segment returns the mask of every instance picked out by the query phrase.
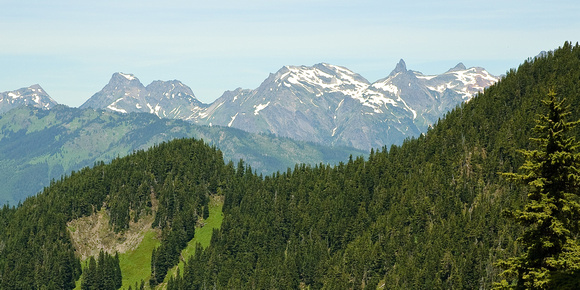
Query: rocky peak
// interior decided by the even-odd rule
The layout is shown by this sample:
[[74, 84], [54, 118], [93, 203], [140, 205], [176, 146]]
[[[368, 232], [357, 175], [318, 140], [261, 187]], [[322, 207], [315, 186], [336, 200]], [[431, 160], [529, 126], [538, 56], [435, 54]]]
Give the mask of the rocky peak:
[[448, 71], [448, 72], [452, 72], [457, 71], [465, 70], [467, 69], [463, 63], [461, 62], [459, 63], [454, 67], [449, 70]]
[[107, 86], [110, 87], [116, 88], [123, 87], [135, 87], [144, 88], [144, 87], [137, 77], [131, 74], [127, 74], [118, 72], [113, 74]]
[[389, 76], [393, 76], [397, 74], [398, 73], [403, 73], [407, 72], [406, 64], [403, 59], [400, 59], [400, 60], [393, 71], [391, 72]]

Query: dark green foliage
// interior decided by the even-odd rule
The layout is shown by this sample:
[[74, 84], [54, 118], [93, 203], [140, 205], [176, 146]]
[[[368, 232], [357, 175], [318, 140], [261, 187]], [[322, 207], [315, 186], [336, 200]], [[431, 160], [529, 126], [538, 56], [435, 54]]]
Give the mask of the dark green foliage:
[[544, 102], [548, 110], [547, 114], [541, 115], [535, 128], [537, 138], [529, 138], [539, 144], [539, 150], [523, 150], [526, 161], [521, 168], [524, 173], [508, 174], [511, 179], [529, 185], [528, 201], [522, 210], [509, 211], [510, 215], [526, 229], [518, 240], [522, 245], [523, 251], [519, 256], [500, 261], [500, 265], [506, 269], [503, 274], [516, 281], [511, 285], [505, 280], [496, 286], [500, 288], [531, 289], [560, 289], [567, 288], [561, 282], [573, 282], [574, 288], [578, 286], [580, 279], [580, 245], [576, 238], [579, 234], [580, 218], [579, 194], [580, 190], [580, 155], [577, 151], [578, 145], [574, 137], [568, 137], [568, 132], [579, 122], [568, 122], [564, 119], [570, 114], [562, 101], [557, 101], [555, 92], [550, 92]]
[[94, 257], [90, 257], [89, 262], [83, 274], [83, 278], [81, 282], [81, 290], [119, 289], [122, 285], [122, 275], [120, 267], [118, 253], [113, 256], [101, 251], [98, 257], [98, 262]]
[[202, 214], [203, 219], [207, 219], [209, 216], [209, 206], [204, 206], [203, 211], [203, 216]]

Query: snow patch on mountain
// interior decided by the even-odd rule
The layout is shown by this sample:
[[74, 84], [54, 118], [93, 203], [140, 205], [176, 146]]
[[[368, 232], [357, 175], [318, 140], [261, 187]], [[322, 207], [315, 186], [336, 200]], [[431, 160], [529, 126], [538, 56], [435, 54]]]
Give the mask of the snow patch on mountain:
[[340, 92], [344, 94], [361, 98], [364, 91], [368, 86], [368, 82], [357, 74], [343, 67], [322, 63], [312, 67], [300, 66], [285, 66], [284, 68], [286, 71], [279, 76], [277, 81], [287, 87], [291, 87], [295, 85], [302, 87], [310, 93], [314, 94], [319, 97], [325, 92]]
[[237, 113], [233, 116], [231, 117], [231, 121], [229, 122], [227, 126], [230, 127], [231, 127], [233, 123], [237, 116], [238, 116], [239, 112]]
[[106, 107], [109, 109], [113, 111], [119, 112], [122, 113], [126, 113], [128, 112], [124, 109], [121, 109], [116, 107], [117, 103], [123, 100], [125, 98], [120, 98], [118, 99]]
[[118, 74], [124, 77], [128, 80], [131, 81], [136, 79], [132, 74], [128, 74], [120, 73]]
[[270, 102], [265, 103], [267, 104], [261, 104], [254, 106], [255, 110], [254, 111], [254, 115], [258, 115], [260, 111], [266, 108], [270, 103]]
[[396, 96], [398, 95], [400, 91], [398, 87], [391, 83], [376, 83], [371, 86], [377, 89], [384, 90], [382, 91], [388, 92]]
[[436, 75], [423, 75], [417, 72], [416, 75], [417, 78], [419, 79], [426, 80], [430, 80], [438, 76]]

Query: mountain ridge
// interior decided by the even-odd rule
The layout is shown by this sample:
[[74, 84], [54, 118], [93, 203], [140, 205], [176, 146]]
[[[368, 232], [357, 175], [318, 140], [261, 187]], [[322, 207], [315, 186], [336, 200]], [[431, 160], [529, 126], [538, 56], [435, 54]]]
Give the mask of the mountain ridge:
[[271, 74], [255, 89], [237, 89], [225, 92], [211, 104], [204, 104], [195, 97], [192, 89], [178, 80], [166, 81], [154, 81], [145, 86], [132, 74], [118, 72], [113, 74], [108, 84], [78, 108], [85, 109], [103, 109], [122, 113], [141, 112], [153, 114], [161, 118], [180, 119], [202, 125], [232, 127], [255, 133], [264, 133], [332, 146], [346, 146], [366, 150], [402, 143], [406, 138], [415, 137], [424, 132], [442, 116], [461, 102], [468, 101], [476, 94], [500, 79], [479, 67], [466, 68], [461, 62], [441, 75], [425, 75], [418, 71], [408, 70], [405, 62], [402, 58], [388, 76], [372, 83], [359, 74], [344, 67], [321, 62], [311, 66], [284, 66], [276, 72]]
[[428, 76], [418, 72], [407, 70], [404, 60], [400, 60], [393, 71], [387, 77], [371, 83], [363, 77], [343, 67], [322, 63], [311, 66], [285, 66], [275, 73], [270, 75], [256, 90], [238, 90], [239, 94], [229, 91], [212, 103], [196, 122], [235, 127], [251, 132], [267, 132], [297, 139], [333, 145], [350, 146], [364, 150], [402, 143], [405, 138], [416, 136], [425, 131], [449, 110], [464, 101], [470, 100], [475, 94], [499, 80], [480, 67], [464, 69], [461, 63], [443, 74]]
[[89, 108], [98, 109], [106, 109], [122, 113], [141, 112], [154, 114], [161, 118], [184, 119], [188, 119], [192, 113], [204, 107], [204, 106], [195, 96], [192, 89], [177, 80], [167, 81], [154, 81], [145, 87], [135, 75], [117, 72], [113, 74], [108, 84], [100, 91], [96, 93], [78, 108], [85, 109]]

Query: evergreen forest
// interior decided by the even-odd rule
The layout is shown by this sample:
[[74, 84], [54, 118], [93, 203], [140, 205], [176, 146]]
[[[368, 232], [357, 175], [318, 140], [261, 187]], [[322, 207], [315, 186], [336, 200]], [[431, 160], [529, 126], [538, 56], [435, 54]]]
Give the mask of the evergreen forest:
[[[115, 234], [127, 231], [130, 225], [147, 216], [154, 216], [152, 227], [157, 230], [160, 243], [151, 254], [151, 275], [145, 287], [161, 286], [170, 289], [434, 289], [490, 289], [504, 278], [501, 262], [522, 254], [525, 246], [518, 238], [526, 232], [523, 225], [506, 216], [506, 212], [523, 208], [534, 188], [524, 183], [513, 183], [505, 174], [517, 174], [527, 158], [520, 150], [535, 150], [537, 145], [530, 141], [538, 116], [548, 113], [542, 101], [552, 92], [566, 101], [570, 109], [569, 121], [580, 120], [580, 46], [566, 42], [562, 47], [537, 57], [528, 59], [478, 96], [452, 110], [426, 133], [399, 146], [376, 148], [366, 158], [354, 156], [336, 165], [298, 165], [270, 175], [259, 174], [243, 161], [225, 163], [221, 151], [199, 139], [176, 139], [107, 163], [100, 162], [54, 181], [40, 193], [15, 206], [4, 206], [0, 212], [0, 289], [74, 289], [78, 280], [90, 281], [99, 266], [107, 264], [108, 278], [116, 288], [119, 277], [113, 253], [90, 259], [87, 266], [77, 253], [67, 223], [103, 211], [110, 216], [109, 223]], [[216, 196], [223, 196], [223, 221], [219, 229], [214, 230], [208, 247], [197, 246], [193, 255], [184, 258], [181, 252], [195, 236], [199, 222], [207, 217], [209, 199]], [[185, 260], [183, 271], [166, 275], [181, 260]], [[571, 129], [570, 135], [580, 137], [577, 125]], [[505, 282], [503, 286], [515, 285], [517, 277]]]

